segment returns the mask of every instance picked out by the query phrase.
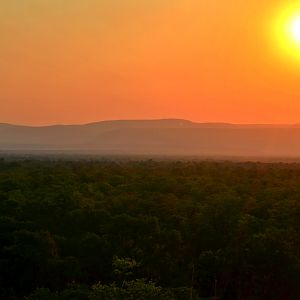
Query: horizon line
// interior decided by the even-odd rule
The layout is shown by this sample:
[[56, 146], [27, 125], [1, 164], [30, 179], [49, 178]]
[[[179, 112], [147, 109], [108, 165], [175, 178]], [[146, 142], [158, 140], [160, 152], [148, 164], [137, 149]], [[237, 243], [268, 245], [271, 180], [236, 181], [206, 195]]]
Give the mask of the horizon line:
[[265, 122], [253, 123], [249, 122], [245, 123], [240, 123], [220, 121], [196, 121], [188, 119], [180, 118], [145, 118], [137, 119], [133, 118], [131, 119], [104, 119], [97, 121], [84, 122], [74, 123], [56, 123], [34, 124], [21, 123], [5, 122], [0, 122], [0, 125], [24, 127], [40, 128], [45, 127], [70, 126], [81, 126], [92, 125], [100, 123], [111, 122], [131, 122], [138, 121], [142, 122], [153, 121], [177, 121], [188, 122], [193, 124], [206, 125], [216, 125], [247, 126], [286, 126], [284, 127], [291, 126], [295, 126], [300, 125], [300, 123], [271, 123]]

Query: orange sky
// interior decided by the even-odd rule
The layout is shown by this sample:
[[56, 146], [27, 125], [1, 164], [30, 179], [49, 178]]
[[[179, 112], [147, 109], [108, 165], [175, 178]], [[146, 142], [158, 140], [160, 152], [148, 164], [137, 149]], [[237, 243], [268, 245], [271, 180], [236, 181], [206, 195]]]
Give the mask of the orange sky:
[[125, 0], [0, 0], [0, 122], [24, 124], [82, 123], [110, 119], [181, 118], [204, 122], [265, 123], [300, 123], [300, 64], [281, 53], [269, 29], [277, 12], [289, 1], [273, 0]]

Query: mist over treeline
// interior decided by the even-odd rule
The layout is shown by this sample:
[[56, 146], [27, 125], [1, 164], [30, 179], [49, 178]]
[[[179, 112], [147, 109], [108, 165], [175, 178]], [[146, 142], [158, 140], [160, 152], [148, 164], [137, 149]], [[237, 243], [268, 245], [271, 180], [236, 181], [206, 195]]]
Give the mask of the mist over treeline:
[[299, 299], [300, 259], [299, 245], [300, 229], [300, 165], [283, 163], [167, 161], [145, 160], [60, 161], [56, 160], [12, 160], [1, 159], [0, 164], [0, 299], [83, 299], [200, 299], [207, 297], [218, 297], [224, 299]]

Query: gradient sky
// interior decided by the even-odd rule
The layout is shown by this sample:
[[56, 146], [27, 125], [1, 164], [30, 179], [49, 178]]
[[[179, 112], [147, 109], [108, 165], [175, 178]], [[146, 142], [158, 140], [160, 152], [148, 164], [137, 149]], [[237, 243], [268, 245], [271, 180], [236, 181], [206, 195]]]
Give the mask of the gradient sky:
[[300, 123], [300, 63], [281, 52], [271, 33], [270, 27], [277, 13], [288, 1], [272, 0], [104, 0], [0, 0], [0, 122], [37, 125], [60, 123], [81, 123], [109, 119], [182, 118], [203, 122], [266, 123]]

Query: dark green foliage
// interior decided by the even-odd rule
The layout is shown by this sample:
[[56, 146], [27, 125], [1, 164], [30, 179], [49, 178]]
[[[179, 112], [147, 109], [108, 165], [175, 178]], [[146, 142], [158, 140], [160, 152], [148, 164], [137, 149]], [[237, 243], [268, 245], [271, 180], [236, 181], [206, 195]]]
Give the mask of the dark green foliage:
[[292, 299], [300, 299], [300, 164], [287, 164], [193, 162], [166, 162], [144, 161], [136, 162], [114, 161], [99, 162], [35, 161], [8, 162], [0, 159], [0, 299], [52, 300], [145, 299], [198, 299], [215, 296], [221, 299]]

